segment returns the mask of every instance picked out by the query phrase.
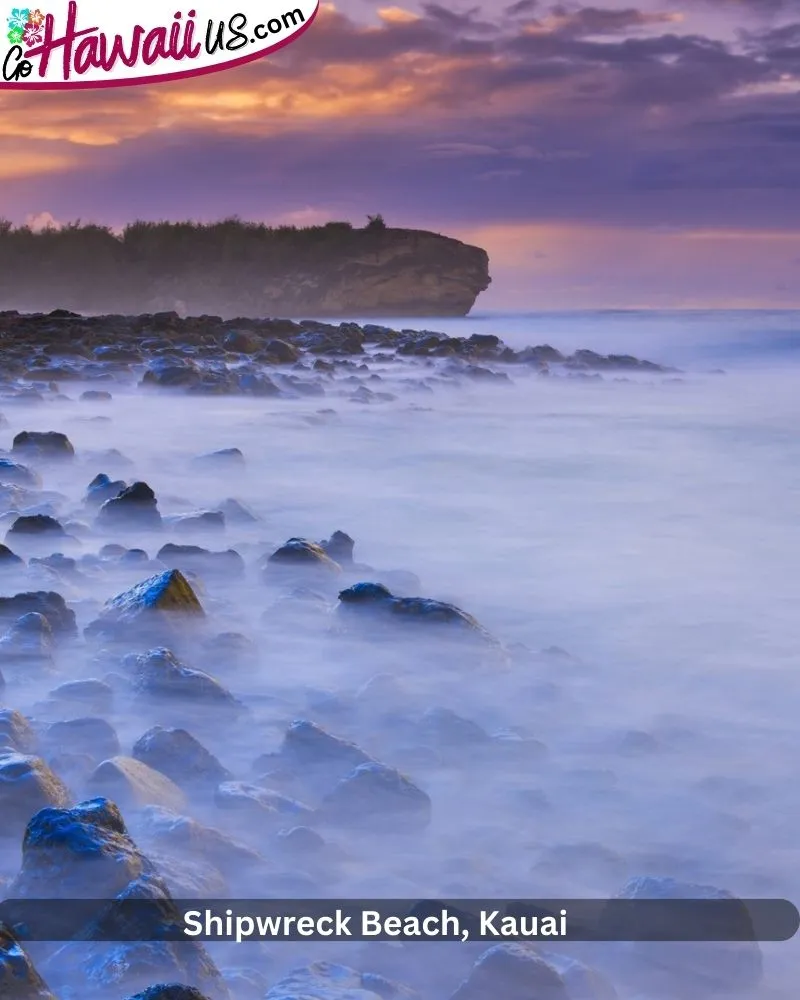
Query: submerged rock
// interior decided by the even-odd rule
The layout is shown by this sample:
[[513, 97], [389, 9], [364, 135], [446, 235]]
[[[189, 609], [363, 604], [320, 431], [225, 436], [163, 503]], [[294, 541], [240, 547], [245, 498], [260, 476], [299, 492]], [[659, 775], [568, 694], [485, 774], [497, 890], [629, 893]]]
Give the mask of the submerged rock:
[[7, 534], [7, 537], [32, 536], [38, 537], [47, 536], [48, 540], [52, 538], [63, 538], [67, 537], [63, 527], [57, 519], [48, 515], [40, 514], [19, 516], [13, 523]]
[[159, 550], [156, 557], [159, 561], [172, 568], [195, 572], [199, 575], [217, 575], [231, 577], [242, 577], [245, 571], [245, 563], [239, 553], [232, 549], [224, 551], [213, 552], [199, 546], [168, 543]]
[[54, 722], [47, 729], [43, 737], [43, 742], [50, 752], [56, 754], [81, 754], [92, 758], [95, 764], [120, 752], [120, 743], [116, 732], [108, 721], [99, 717], [86, 716], [78, 718]]
[[162, 519], [157, 504], [155, 493], [149, 485], [143, 482], [136, 482], [120, 491], [118, 495], [104, 501], [98, 512], [96, 520], [97, 525], [110, 530], [128, 527], [143, 530], [158, 530], [162, 525]]
[[130, 637], [141, 638], [148, 635], [169, 635], [190, 623], [205, 619], [205, 613], [190, 584], [179, 570], [173, 569], [153, 576], [116, 596], [106, 603], [99, 617], [86, 628], [86, 635], [122, 639]]
[[335, 736], [316, 724], [306, 720], [297, 720], [290, 725], [285, 734], [279, 756], [291, 765], [301, 768], [336, 770], [344, 775], [363, 764], [373, 763], [373, 759], [355, 744]]
[[324, 551], [330, 558], [341, 566], [347, 566], [352, 565], [355, 542], [351, 537], [344, 532], [337, 530], [333, 534], [329, 540], [321, 542], [320, 544]]
[[12, 446], [12, 453], [38, 459], [59, 460], [72, 460], [75, 455], [74, 447], [64, 433], [55, 431], [43, 432], [22, 431], [15, 436]]
[[201, 467], [207, 466], [213, 468], [241, 468], [245, 466], [245, 459], [244, 455], [240, 449], [236, 447], [231, 447], [204, 454], [197, 456], [193, 459], [193, 463]]
[[98, 506], [117, 497], [128, 488], [126, 482], [122, 480], [112, 480], [106, 473], [100, 473], [88, 484], [85, 502], [93, 506]]
[[71, 636], [77, 633], [75, 613], [67, 607], [63, 597], [56, 592], [48, 591], [17, 593], [12, 597], [0, 597], [0, 622], [18, 619], [31, 613], [40, 614], [46, 619], [55, 636]]
[[[362, 973], [350, 968], [325, 962], [318, 962], [309, 966], [292, 971], [272, 987], [263, 1000], [414, 1000], [418, 995], [410, 988], [379, 975]], [[498, 996], [495, 1000], [505, 1000]]]
[[38, 737], [36, 731], [28, 718], [15, 709], [0, 709], [0, 748], [4, 747], [12, 749], [24, 754], [36, 754], [38, 747]]
[[21, 616], [0, 639], [0, 663], [8, 662], [14, 664], [19, 663], [46, 665], [52, 662], [54, 648], [53, 631], [47, 618], [40, 613], [30, 612]]
[[9, 547], [4, 544], [0, 543], [0, 570], [12, 569], [24, 566], [24, 560], [13, 552]]
[[142, 829], [146, 838], [164, 849], [172, 850], [182, 855], [197, 856], [218, 868], [227, 877], [247, 876], [247, 872], [257, 868], [266, 868], [266, 862], [258, 852], [213, 827], [207, 826], [188, 816], [161, 807], [149, 806], [143, 812], [141, 818]]
[[42, 479], [38, 474], [24, 465], [5, 457], [0, 457], [0, 483], [16, 485], [30, 489], [40, 489], [42, 485]]
[[207, 996], [194, 987], [173, 983], [163, 983], [151, 986], [129, 998], [126, 1000], [210, 1000]]
[[329, 557], [322, 545], [305, 539], [297, 538], [291, 538], [282, 546], [269, 556], [264, 571], [265, 580], [269, 580], [278, 572], [306, 572], [311, 571], [326, 576], [335, 576], [341, 573], [341, 566]]

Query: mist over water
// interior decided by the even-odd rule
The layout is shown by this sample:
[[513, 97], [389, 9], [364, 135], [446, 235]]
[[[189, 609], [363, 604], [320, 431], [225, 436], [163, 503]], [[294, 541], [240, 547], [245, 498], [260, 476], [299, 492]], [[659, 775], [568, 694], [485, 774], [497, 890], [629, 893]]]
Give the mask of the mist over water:
[[[5, 405], [0, 448], [21, 431], [63, 430], [76, 448], [76, 461], [42, 468], [45, 489], [66, 495], [58, 515], [79, 514], [87, 485], [99, 471], [152, 486], [162, 514], [213, 509], [234, 496], [260, 520], [198, 535], [126, 531], [62, 547], [69, 556], [95, 552], [107, 541], [155, 554], [167, 540], [239, 551], [248, 566], [244, 579], [202, 577], [195, 588], [208, 615], [208, 635], [238, 631], [254, 642], [255, 653], [239, 658], [186, 646], [185, 661], [214, 675], [250, 710], [238, 720], [173, 704], [138, 703], [121, 692], [108, 718], [125, 754], [151, 725], [184, 725], [241, 781], [258, 781], [257, 757], [279, 749], [286, 727], [307, 718], [408, 775], [433, 800], [430, 828], [410, 835], [326, 828], [331, 855], [309, 865], [277, 856], [274, 831], [255, 813], [219, 809], [211, 796], [192, 798], [182, 811], [261, 851], [276, 867], [272, 874], [228, 879], [238, 895], [427, 898], [611, 897], [634, 875], [662, 875], [730, 890], [739, 896], [800, 898], [798, 756], [800, 552], [796, 515], [800, 501], [799, 374], [790, 314], [650, 318], [636, 340], [629, 314], [572, 318], [481, 317], [428, 324], [447, 333], [494, 332], [510, 343], [620, 351], [689, 369], [684, 379], [581, 380], [511, 376], [512, 383], [421, 391], [412, 369], [383, 374], [397, 401], [368, 406], [337, 399], [196, 398], [110, 386], [112, 402], [78, 402], [84, 384], [63, 385], [69, 399]], [[429, 650], [379, 639], [330, 637], [330, 616], [300, 606], [268, 612], [284, 589], [262, 581], [258, 560], [292, 537], [325, 539], [338, 529], [355, 538], [355, 559], [380, 571], [417, 574], [419, 587], [392, 591], [453, 602], [511, 648], [570, 654], [515, 655], [509, 664], [473, 663], [448, 643]], [[207, 947], [219, 965], [259, 967], [273, 983], [287, 970], [322, 957], [408, 982], [428, 997], [447, 1000], [485, 945], [274, 944]], [[61, 647], [51, 674], [4, 664], [3, 705], [47, 721], [65, 717], [42, 705], [48, 692], [64, 681], [119, 672], [112, 657], [81, 641]], [[64, 596], [85, 628], [108, 599], [156, 570], [132, 567], [55, 578], [46, 570], [4, 570], [0, 594], [51, 588]], [[506, 731], [543, 744], [472, 746], [426, 751], [419, 720], [428, 709], [449, 709], [493, 734]], [[622, 946], [565, 944], [549, 949], [576, 955], [605, 973], [622, 998], [665, 998], [655, 981], [634, 983], [620, 974]], [[764, 946], [765, 980], [745, 996], [765, 1000], [795, 998], [800, 948], [793, 942]], [[244, 467], [202, 467], [193, 456], [234, 446], [244, 453]], [[9, 841], [0, 862], [0, 874], [11, 880], [19, 867], [19, 848]], [[147, 822], [123, 808], [131, 834], [147, 853]], [[97, 794], [80, 770], [66, 779], [77, 801]], [[673, 986], [671, 1000], [728, 995], [695, 986]], [[116, 448], [133, 464], [116, 468], [98, 453]], [[362, 687], [380, 673], [394, 676], [395, 688]], [[322, 585], [322, 594], [334, 605], [338, 586]]]

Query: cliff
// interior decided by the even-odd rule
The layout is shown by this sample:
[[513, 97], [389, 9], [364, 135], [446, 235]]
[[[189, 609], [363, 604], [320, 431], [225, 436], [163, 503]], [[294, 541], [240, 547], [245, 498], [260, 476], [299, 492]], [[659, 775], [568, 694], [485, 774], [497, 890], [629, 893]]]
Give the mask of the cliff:
[[0, 223], [0, 308], [47, 312], [57, 308], [95, 314], [132, 314], [176, 310], [193, 315], [242, 316], [281, 316], [303, 318], [418, 316], [464, 316], [490, 281], [486, 251], [431, 232], [388, 228], [374, 222], [361, 230], [342, 222], [301, 229], [286, 227], [273, 228], [234, 220], [208, 225], [188, 223], [132, 223], [119, 236], [104, 227], [75, 225], [37, 232]]

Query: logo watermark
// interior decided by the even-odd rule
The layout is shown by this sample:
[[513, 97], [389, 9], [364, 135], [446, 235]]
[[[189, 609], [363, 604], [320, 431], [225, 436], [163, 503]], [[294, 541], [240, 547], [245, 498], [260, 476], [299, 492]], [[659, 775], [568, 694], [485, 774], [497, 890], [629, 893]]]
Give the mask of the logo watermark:
[[140, 0], [135, 4], [110, 5], [104, 0], [47, 0], [47, 7], [11, 7], [8, 11], [0, 41], [0, 89], [87, 89], [165, 82], [221, 71], [261, 58], [299, 38], [311, 25], [319, 8], [319, 0], [240, 0], [234, 5], [206, 2], [206, 10], [192, 0], [181, 10], [175, 0]]

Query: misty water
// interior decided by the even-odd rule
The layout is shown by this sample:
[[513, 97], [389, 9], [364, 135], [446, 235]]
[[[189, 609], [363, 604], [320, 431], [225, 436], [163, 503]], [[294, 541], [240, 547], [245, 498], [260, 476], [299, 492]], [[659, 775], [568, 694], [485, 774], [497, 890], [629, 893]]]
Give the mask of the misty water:
[[[108, 714], [125, 755], [151, 725], [186, 725], [239, 780], [258, 781], [257, 757], [278, 749], [291, 720], [308, 718], [409, 776], [433, 800], [430, 828], [412, 835], [325, 830], [332, 856], [311, 870], [293, 859], [279, 859], [274, 879], [239, 879], [237, 895], [426, 898], [612, 897], [632, 875], [662, 875], [728, 890], [740, 896], [800, 899], [798, 757], [800, 554], [800, 399], [795, 334], [800, 318], [789, 314], [708, 316], [598, 314], [572, 317], [478, 317], [426, 324], [449, 333], [497, 332], [507, 343], [622, 351], [686, 369], [686, 377], [585, 380], [512, 375], [512, 383], [419, 391], [412, 367], [395, 373], [377, 364], [398, 399], [371, 407], [333, 399], [192, 398], [110, 385], [113, 402], [78, 402], [83, 385], [63, 385], [69, 399], [5, 406], [0, 445], [8, 449], [19, 430], [63, 430], [76, 447], [76, 462], [43, 468], [44, 487], [69, 497], [65, 509], [79, 511], [88, 482], [100, 471], [152, 485], [162, 514], [215, 508], [230, 496], [248, 506], [260, 520], [197, 536], [129, 532], [78, 541], [65, 554], [95, 552], [108, 541], [154, 553], [169, 540], [239, 551], [249, 566], [244, 580], [203, 579], [197, 587], [212, 633], [241, 632], [257, 645], [253, 657], [198, 656], [194, 663], [224, 683], [251, 711], [237, 722], [119, 700]], [[268, 612], [281, 592], [261, 581], [257, 561], [291, 537], [326, 539], [337, 529], [353, 536], [357, 563], [418, 575], [418, 593], [463, 607], [508, 647], [550, 652], [501, 664], [470, 662], [445, 645], [432, 656], [383, 641], [334, 642], [324, 614]], [[272, 983], [294, 966], [325, 958], [413, 984], [426, 998], [447, 1000], [485, 946], [296, 943], [207, 946], [219, 965], [259, 967]], [[50, 675], [6, 667], [3, 705], [54, 722], [42, 700], [57, 683], [114, 672], [96, 650], [77, 643], [62, 648]], [[130, 565], [109, 575], [54, 579], [42, 568], [39, 586], [6, 571], [1, 593], [50, 588], [63, 594], [84, 628], [108, 598], [150, 574]], [[525, 754], [507, 745], [427, 753], [413, 721], [434, 706], [452, 710], [487, 731], [526, 737]], [[197, 799], [182, 810], [276, 859], [273, 831], [255, 814], [217, 809], [212, 800]], [[623, 999], [665, 997], [661, 987], [623, 976], [620, 945], [550, 945], [603, 971]], [[765, 979], [745, 996], [766, 1000], [795, 997], [800, 949], [795, 942], [764, 945]], [[243, 468], [203, 469], [191, 457], [232, 446], [245, 453]], [[670, 1000], [736, 994], [676, 982]], [[20, 854], [11, 844], [0, 862], [4, 877], [14, 878]], [[115, 447], [133, 464], [115, 469], [95, 454]], [[96, 794], [79, 773], [69, 782], [77, 800]], [[147, 848], [146, 823], [125, 815], [136, 842]], [[366, 682], [389, 673], [395, 684]]]

